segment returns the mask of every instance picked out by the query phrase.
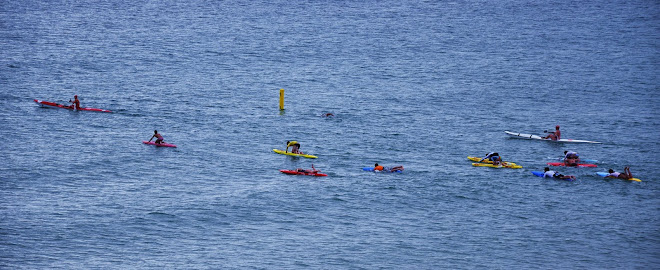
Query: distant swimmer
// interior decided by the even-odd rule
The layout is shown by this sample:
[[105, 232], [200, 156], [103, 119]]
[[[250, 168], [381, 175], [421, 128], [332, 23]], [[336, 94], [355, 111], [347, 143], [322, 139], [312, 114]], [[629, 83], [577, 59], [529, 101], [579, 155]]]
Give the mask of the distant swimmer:
[[79, 110], [80, 108], [80, 102], [77, 95], [74, 95], [74, 99], [72, 102], [71, 100], [69, 101], [73, 103], [68, 107], [74, 108], [72, 109]]
[[334, 114], [330, 113], [326, 113], [321, 116], [325, 117], [334, 117]]
[[545, 167], [544, 170], [544, 176], [542, 176], [546, 178], [550, 178], [569, 179], [574, 180], [576, 179], [575, 176], [569, 175], [564, 175], [559, 173], [555, 171], [550, 170], [549, 167]]
[[288, 152], [288, 148], [291, 147], [291, 153], [298, 154], [304, 154], [299, 150], [301, 146], [297, 141], [287, 141], [287, 146], [285, 152]]
[[501, 158], [497, 152], [489, 152], [491, 153], [487, 153], [485, 157], [480, 160], [479, 162], [482, 162], [487, 159], [493, 162], [494, 165], [499, 165], [502, 163], [502, 159]]
[[544, 139], [550, 139], [556, 141], [561, 139], [561, 136], [560, 127], [558, 124], [555, 128], [557, 129], [553, 132], [543, 131], [546, 133], [550, 133], [545, 137], [542, 138]]
[[629, 180], [634, 178], [631, 172], [629, 167], [625, 167], [623, 173], [617, 172], [612, 169], [609, 169], [608, 173], [610, 173], [605, 177], [624, 179]]
[[577, 152], [571, 151], [564, 151], [565, 156], [564, 158], [564, 162], [566, 166], [577, 166], [579, 162], [579, 156]]
[[160, 134], [159, 134], [157, 130], [154, 130], [154, 134], [149, 140], [150, 143], [152, 139], [156, 138], [155, 143], [156, 144], [160, 144], [164, 142], [163, 136]]

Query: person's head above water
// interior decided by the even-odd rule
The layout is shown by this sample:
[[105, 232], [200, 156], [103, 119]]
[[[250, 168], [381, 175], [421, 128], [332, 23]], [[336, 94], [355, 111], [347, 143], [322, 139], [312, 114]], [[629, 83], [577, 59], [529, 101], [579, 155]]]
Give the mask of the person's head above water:
[[154, 134], [157, 134], [158, 133], [157, 130], [154, 130]]

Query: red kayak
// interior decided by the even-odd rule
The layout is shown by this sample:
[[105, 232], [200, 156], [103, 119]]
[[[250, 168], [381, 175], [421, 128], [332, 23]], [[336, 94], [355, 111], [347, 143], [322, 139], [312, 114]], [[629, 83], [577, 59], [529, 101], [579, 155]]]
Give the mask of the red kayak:
[[329, 176], [326, 174], [320, 173], [317, 171], [305, 170], [301, 171], [295, 170], [281, 170], [279, 171], [286, 174], [295, 175], [300, 175], [317, 176], [321, 177], [322, 176]]
[[597, 167], [597, 165], [593, 164], [577, 164], [577, 166], [567, 166], [565, 163], [561, 162], [549, 162], [548, 165], [553, 166], [558, 166], [575, 167]]
[[154, 142], [146, 141], [142, 141], [142, 143], [150, 145], [154, 145], [158, 147], [171, 147], [176, 148], [177, 146], [173, 144], [163, 143], [165, 142], [159, 143], [161, 144], [157, 144]]
[[[52, 107], [66, 109], [70, 110], [74, 110], [74, 106], [68, 106], [51, 102], [34, 99], [34, 101], [38, 104], [43, 107]], [[87, 111], [106, 112], [110, 113], [113, 111], [95, 108], [81, 108], [78, 110], [83, 111]]]

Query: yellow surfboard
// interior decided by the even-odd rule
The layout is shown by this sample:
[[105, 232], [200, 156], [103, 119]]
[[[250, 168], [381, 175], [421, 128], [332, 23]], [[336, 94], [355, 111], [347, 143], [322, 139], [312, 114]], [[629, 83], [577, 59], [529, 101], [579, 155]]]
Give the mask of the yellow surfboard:
[[[470, 156], [468, 156], [467, 159], [472, 161], [479, 162], [482, 158]], [[487, 163], [492, 164], [493, 162], [491, 160], [487, 159], [480, 162], [485, 163]], [[509, 165], [517, 165], [517, 164], [513, 162], [503, 161], [503, 163], [505, 163]]]
[[278, 154], [293, 156], [299, 157], [312, 158], [314, 159], [318, 157], [317, 156], [306, 154], [297, 154], [289, 152], [285, 152], [284, 150], [274, 149], [273, 150], [274, 152]]
[[500, 168], [505, 168], [518, 169], [523, 168], [522, 166], [518, 165], [510, 165], [512, 164], [506, 165], [496, 165], [484, 163], [472, 163], [473, 166], [479, 167], [483, 167]]

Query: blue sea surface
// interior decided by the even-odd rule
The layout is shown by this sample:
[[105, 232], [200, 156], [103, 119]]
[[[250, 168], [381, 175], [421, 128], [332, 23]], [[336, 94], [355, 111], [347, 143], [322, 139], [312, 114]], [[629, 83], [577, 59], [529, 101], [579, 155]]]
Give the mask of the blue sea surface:
[[[0, 2], [0, 186], [0, 269], [660, 269], [660, 194], [658, 154], [660, 150], [660, 1], [371, 1], [27, 1], [7, 0]], [[536, 177], [532, 173], [559, 159], [566, 150], [577, 151], [583, 158], [598, 160], [598, 168], [552, 168], [577, 177], [578, 181], [570, 182]], [[603, 144], [573, 144], [509, 138], [503, 130], [541, 135], [560, 124], [563, 138], [597, 141]], [[473, 167], [466, 156], [482, 156], [491, 151], [524, 167], [520, 170]], [[67, 104], [77, 94], [83, 106], [113, 110], [113, 114], [38, 107], [34, 99]], [[301, 151], [318, 156], [318, 160], [278, 155], [271, 149], [284, 149], [288, 140], [301, 142]], [[627, 166], [641, 182], [602, 178], [595, 173]], [[329, 177], [296, 176], [279, 173], [280, 169], [309, 168], [313, 165]], [[156, 129], [177, 149], [144, 145]], [[361, 170], [377, 163], [387, 167], [403, 165], [404, 173], [376, 173]], [[285, 110], [279, 110], [279, 89], [285, 89]]]

